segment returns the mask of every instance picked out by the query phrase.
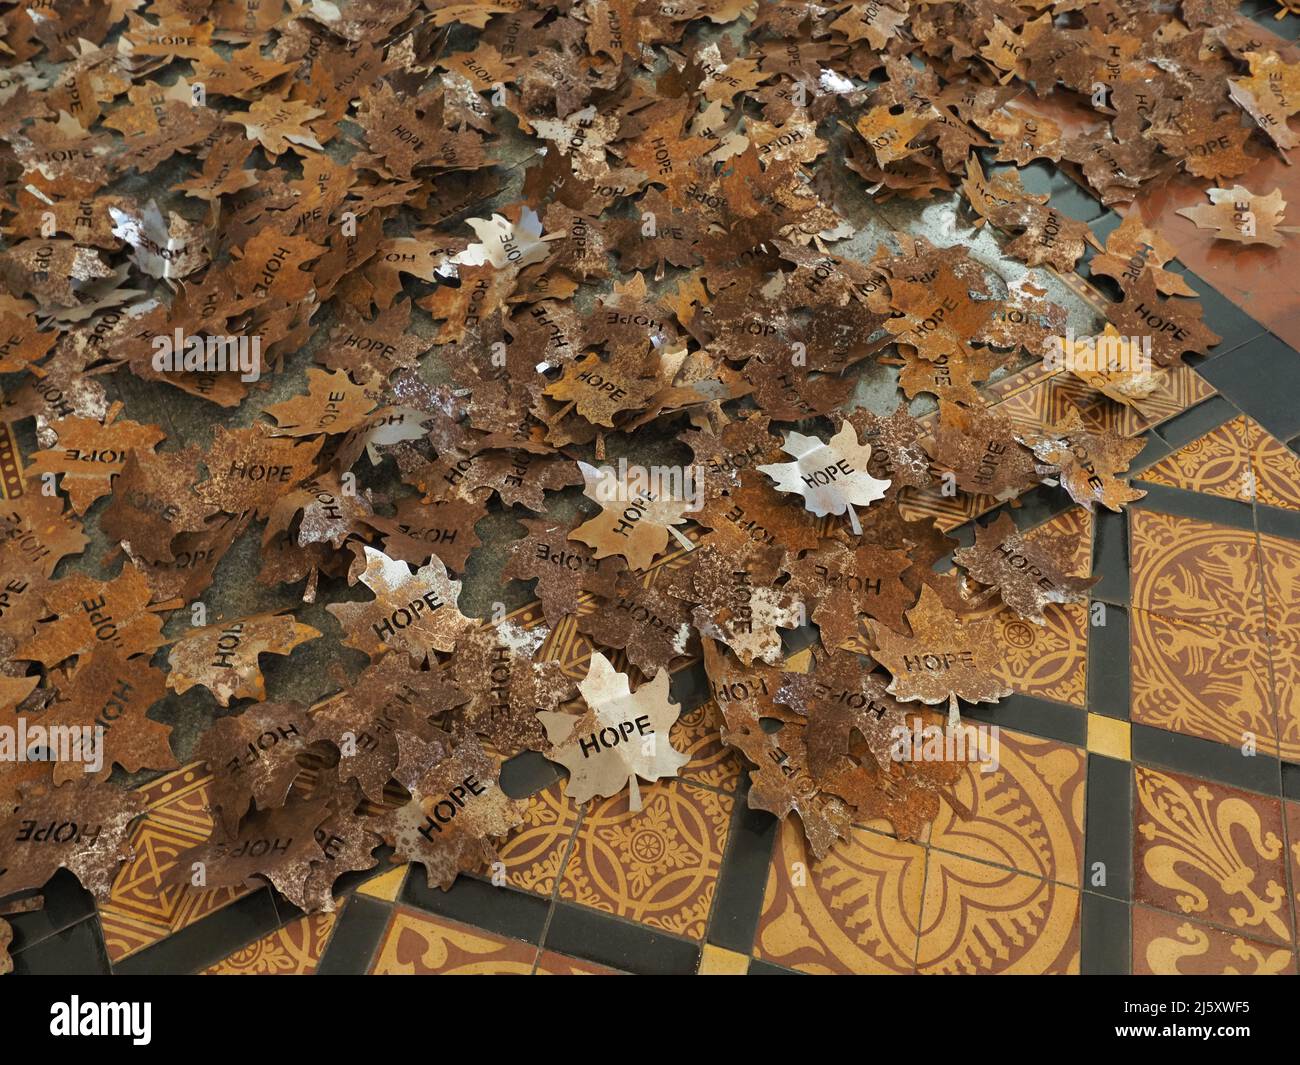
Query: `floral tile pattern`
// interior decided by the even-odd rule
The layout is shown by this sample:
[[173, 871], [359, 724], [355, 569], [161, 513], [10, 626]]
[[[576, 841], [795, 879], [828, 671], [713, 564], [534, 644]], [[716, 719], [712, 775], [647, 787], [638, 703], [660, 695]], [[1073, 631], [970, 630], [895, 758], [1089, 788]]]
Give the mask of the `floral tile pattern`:
[[780, 827], [776, 852], [770, 868], [754, 952], [757, 957], [798, 971], [817, 974], [845, 973], [866, 974], [914, 972], [926, 863], [926, 848], [865, 829], [856, 829], [821, 862], [812, 863], [800, 828], [790, 819]]
[[1135, 899], [1167, 912], [1208, 922], [1228, 931], [1281, 944], [1293, 942], [1293, 917], [1287, 896], [1281, 801], [1191, 777], [1137, 766], [1134, 771], [1136, 787], [1134, 853]]
[[677, 781], [642, 786], [643, 810], [634, 814], [629, 810], [627, 793], [591, 803], [582, 820], [560, 886], [559, 897], [693, 939], [704, 937], [735, 802], [724, 795]]
[[522, 825], [513, 831], [497, 849], [500, 859], [504, 863], [506, 879], [515, 887], [549, 897], [554, 892], [579, 815], [578, 808], [567, 798], [564, 781], [557, 782], [528, 798]]
[[1132, 971], [1135, 975], [1278, 975], [1295, 973], [1296, 958], [1293, 950], [1228, 932], [1172, 914], [1137, 905], [1133, 910]]
[[1285, 509], [1300, 510], [1300, 458], [1248, 417], [1243, 415], [1229, 421], [1142, 471], [1141, 480], [1244, 502], [1255, 499], [1264, 504]]
[[336, 913], [308, 914], [245, 947], [235, 951], [203, 972], [207, 975], [311, 975], [315, 972], [336, 921]]
[[1080, 894], [1077, 889], [931, 849], [926, 877], [917, 960], [918, 972], [925, 974], [1078, 974], [1080, 959]]

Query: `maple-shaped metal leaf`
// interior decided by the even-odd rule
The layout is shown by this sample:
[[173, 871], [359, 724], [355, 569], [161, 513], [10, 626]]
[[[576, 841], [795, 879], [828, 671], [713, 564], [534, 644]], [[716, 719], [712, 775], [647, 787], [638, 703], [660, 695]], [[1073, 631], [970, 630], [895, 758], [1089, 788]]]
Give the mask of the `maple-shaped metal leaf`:
[[551, 745], [544, 753], [570, 770], [567, 795], [578, 804], [595, 797], [610, 797], [628, 787], [630, 810], [642, 809], [638, 778], [651, 782], [675, 775], [691, 756], [672, 747], [669, 731], [680, 714], [680, 705], [669, 700], [669, 673], [663, 669], [632, 694], [627, 675], [617, 672], [605, 656], [593, 650], [587, 677], [577, 685], [588, 708], [582, 715], [544, 711], [538, 713]]
[[705, 669], [724, 723], [720, 733], [722, 742], [740, 751], [755, 768], [750, 771], [749, 808], [766, 810], [782, 820], [792, 812], [798, 815], [813, 855], [821, 860], [838, 839], [847, 838], [853, 818], [851, 809], [839, 797], [823, 792], [808, 767], [808, 757], [802, 724], [789, 722], [778, 732], [769, 732], [763, 725], [764, 718], [775, 718], [778, 712], [773, 702], [780, 683], [781, 671], [768, 667], [741, 667], [735, 658], [711, 640], [703, 640]]
[[322, 636], [319, 631], [287, 614], [262, 614], [207, 626], [185, 634], [171, 648], [168, 658], [170, 669], [166, 685], [180, 695], [197, 685], [207, 687], [220, 706], [229, 706], [232, 699], [252, 698], [259, 701], [265, 697], [265, 682], [258, 665], [258, 655], [265, 653], [288, 655], [296, 646]]
[[[451, 580], [441, 560], [435, 557], [413, 573], [405, 562], [398, 561], [366, 545], [353, 564], [350, 577], [354, 582], [358, 579], [374, 592], [375, 598], [371, 602], [330, 604], [326, 609], [337, 618], [347, 634], [344, 643], [370, 655], [373, 661], [392, 649], [400, 651], [422, 662], [436, 651], [448, 652], [454, 648], [458, 637], [477, 623], [461, 614], [457, 604], [461, 587], [461, 581]], [[364, 556], [364, 568], [358, 566]]]
[[302, 768], [297, 758], [307, 749], [312, 725], [304, 708], [295, 702], [256, 704], [241, 714], [219, 719], [201, 736], [194, 755], [208, 763], [213, 773], [209, 791], [209, 808], [219, 813], [226, 833], [234, 834], [241, 819], [254, 802], [262, 811], [283, 805]]
[[523, 822], [525, 804], [509, 798], [499, 785], [499, 767], [471, 734], [460, 741], [452, 751], [442, 742], [428, 743], [408, 733], [397, 733], [400, 758], [395, 777], [411, 794], [410, 801], [376, 820], [378, 829], [394, 849], [394, 859], [424, 865], [429, 885], [449, 890], [458, 874], [498, 860], [493, 840], [505, 836]]
[[442, 733], [430, 718], [466, 701], [468, 696], [439, 670], [414, 669], [405, 655], [388, 655], [363, 670], [356, 683], [324, 703], [313, 715], [313, 739], [325, 739], [339, 748], [338, 778], [345, 782], [355, 779], [366, 797], [377, 803], [383, 802], [384, 790], [396, 767], [399, 756], [397, 734], [404, 731], [430, 743]]
[[143, 793], [106, 784], [95, 784], [85, 777], [23, 800], [14, 814], [0, 823], [0, 898], [44, 885], [60, 868], [67, 868], [98, 900], [106, 900], [119, 865], [135, 855], [127, 839], [131, 823], [146, 811], [147, 801]]
[[685, 513], [692, 504], [691, 499], [674, 497], [662, 484], [640, 483], [636, 471], [630, 466], [624, 475], [610, 466], [598, 468], [579, 462], [585, 483], [584, 494], [601, 505], [603, 512], [571, 531], [569, 538], [591, 546], [596, 560], [619, 554], [635, 569], [645, 569], [665, 547], [671, 534], [684, 548], [691, 549], [694, 545], [674, 527], [686, 521]]
[[1047, 433], [1027, 435], [1020, 439], [1044, 465], [1039, 470], [1045, 474], [1059, 474], [1062, 485], [1074, 500], [1091, 511], [1097, 502], [1118, 513], [1128, 503], [1148, 494], [1116, 476], [1127, 470], [1131, 461], [1145, 446], [1142, 438], [1126, 438], [1113, 429], [1091, 429], [1086, 427], [1077, 408], [1072, 408], [1061, 425]]
[[786, 435], [782, 450], [795, 458], [794, 462], [761, 465], [755, 468], [771, 478], [778, 490], [803, 495], [805, 508], [818, 517], [848, 513], [853, 533], [861, 534], [861, 526], [854, 507], [867, 505], [883, 497], [891, 481], [876, 479], [868, 472], [872, 446], [858, 443], [857, 432], [851, 423], [846, 422], [828, 442], [791, 431]]
[[819, 627], [823, 645], [828, 650], [843, 647], [859, 648], [863, 616], [871, 617], [898, 631], [906, 631], [902, 612], [915, 601], [915, 593], [899, 578], [913, 564], [905, 549], [889, 550], [878, 545], [865, 544], [850, 548], [842, 543], [832, 542], [784, 566], [792, 578], [786, 587], [813, 605], [812, 620]]
[[1206, 190], [1212, 203], [1179, 209], [1176, 213], [1191, 220], [1201, 229], [1214, 229], [1218, 239], [1244, 244], [1263, 244], [1275, 247], [1282, 246], [1282, 234], [1300, 232], [1300, 228], [1281, 225], [1287, 206], [1279, 187], [1267, 195], [1257, 195], [1239, 185], [1229, 189], [1213, 188]]
[[973, 546], [957, 550], [952, 558], [976, 580], [996, 588], [1005, 604], [1022, 617], [1038, 625], [1045, 625], [1044, 607], [1050, 603], [1084, 602], [1088, 599], [1087, 590], [1101, 578], [1081, 578], [1068, 574], [1070, 544], [1026, 538], [1009, 514], [1003, 513], [994, 523], [975, 526], [976, 541]]
[[473, 629], [460, 638], [448, 668], [452, 678], [471, 698], [460, 715], [468, 728], [487, 739], [495, 749], [509, 756], [526, 749], [539, 750], [544, 746], [542, 732], [534, 713], [537, 709], [554, 710], [576, 695], [573, 681], [558, 661], [535, 658], [551, 631], [546, 625], [526, 629], [511, 619]]
[[900, 635], [880, 624], [871, 626], [879, 649], [872, 654], [894, 677], [886, 690], [901, 702], [918, 701], [931, 705], [948, 702], [951, 721], [957, 718], [959, 698], [971, 702], [995, 702], [1013, 692], [994, 673], [1000, 662], [997, 642], [992, 623], [987, 621], [963, 623], [954, 612], [946, 608], [934, 589], [927, 584], [922, 586], [919, 601], [906, 615], [913, 633], [910, 637]]

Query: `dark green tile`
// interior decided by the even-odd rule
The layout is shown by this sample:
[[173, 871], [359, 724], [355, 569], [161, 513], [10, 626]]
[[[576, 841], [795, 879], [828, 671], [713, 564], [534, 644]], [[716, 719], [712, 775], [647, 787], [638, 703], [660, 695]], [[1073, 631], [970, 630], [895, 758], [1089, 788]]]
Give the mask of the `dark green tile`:
[[700, 948], [697, 944], [583, 907], [558, 902], [546, 932], [545, 949], [596, 962], [627, 972], [650, 975], [694, 974], [698, 966]]
[[1132, 766], [1127, 762], [1090, 752], [1088, 756], [1085, 822], [1085, 850], [1083, 882], [1086, 891], [1125, 901], [1132, 897], [1132, 795], [1133, 789]]
[[1254, 510], [1250, 504], [1236, 500], [1142, 481], [1138, 476], [1138, 486], [1147, 492], [1147, 496], [1133, 502], [1132, 507], [1253, 531], [1255, 527]]
[[1238, 409], [1222, 396], [1214, 395], [1155, 427], [1155, 432], [1171, 445], [1175, 450], [1203, 436], [1239, 415]]
[[1081, 927], [1081, 974], [1086, 975], [1128, 975], [1131, 971], [1131, 910], [1129, 904], [1086, 892], [1082, 900]]
[[1094, 527], [1093, 574], [1102, 578], [1091, 590], [1092, 597], [1111, 603], [1127, 603], [1129, 598], [1129, 547], [1126, 515], [1099, 508], [1094, 515]]
[[317, 966], [317, 975], [360, 975], [368, 971], [393, 911], [392, 905], [360, 895], [348, 900], [336, 921], [324, 954]]
[[1089, 604], [1087, 706], [1091, 712], [1122, 720], [1128, 720], [1130, 715], [1130, 635], [1128, 609], [1123, 606], [1095, 601]]
[[961, 713], [963, 718], [1024, 732], [1034, 735], [1080, 746], [1086, 741], [1086, 714], [1082, 709], [1020, 694], [1014, 694], [995, 704], [962, 704]]
[[1274, 797], [1279, 794], [1280, 769], [1278, 759], [1261, 754], [1245, 757], [1239, 748], [1134, 723], [1132, 727], [1132, 761], [1205, 778]]
[[779, 828], [779, 821], [767, 812], [748, 809], [746, 796], [742, 795], [738, 798], [714, 901], [707, 937], [708, 942], [747, 955], [751, 952], [761, 911], [772, 850]]
[[464, 876], [458, 877], [451, 889], [445, 892], [436, 887], [429, 887], [422, 868], [414, 867], [406, 879], [401, 895], [402, 903], [492, 932], [533, 943], [539, 943], [550, 906], [549, 900], [509, 887], [496, 887], [486, 880]]
[[110, 969], [97, 916], [91, 916], [44, 938], [39, 942], [13, 955], [14, 975], [107, 975]]
[[281, 927], [281, 922], [269, 889], [262, 889], [244, 897], [166, 938], [158, 943], [115, 964], [114, 973], [124, 975], [182, 975], [202, 971], [235, 951]]
[[1237, 348], [1198, 367], [1197, 371], [1221, 393], [1278, 439], [1287, 440], [1300, 431], [1300, 355], [1278, 338], [1270, 334], [1263, 334], [1247, 341]]

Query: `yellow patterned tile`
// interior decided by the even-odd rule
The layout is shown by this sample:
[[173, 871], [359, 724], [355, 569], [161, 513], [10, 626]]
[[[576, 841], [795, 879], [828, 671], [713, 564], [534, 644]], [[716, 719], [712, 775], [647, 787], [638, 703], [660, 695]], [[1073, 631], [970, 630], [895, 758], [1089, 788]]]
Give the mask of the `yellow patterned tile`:
[[1132, 953], [1132, 974], [1137, 975], [1274, 975], [1295, 973], [1295, 953], [1290, 949], [1226, 932], [1183, 917], [1136, 905], [1133, 909]]
[[1181, 620], [1263, 633], [1266, 627], [1260, 562], [1254, 530], [1237, 529], [1184, 517], [1143, 510], [1130, 510], [1131, 568], [1131, 602], [1134, 607]]
[[954, 787], [957, 805], [969, 811], [970, 817], [959, 816], [948, 803], [941, 803], [928, 838], [929, 847], [1012, 868], [1031, 875], [1077, 886], [1080, 882], [1083, 850], [1083, 817], [1086, 787], [1086, 757], [1081, 748], [1000, 728], [996, 750], [998, 767], [990, 773], [972, 764]]
[[1087, 747], [1088, 751], [1124, 761], [1131, 761], [1131, 726], [1129, 722], [1123, 721], [1090, 712], [1087, 718]]
[[400, 907], [395, 911], [381, 943], [371, 972], [382, 975], [473, 975], [506, 974], [526, 975], [532, 973], [538, 952], [537, 947], [453, 922], [444, 918]]
[[233, 953], [204, 971], [204, 975], [309, 975], [314, 973], [327, 944], [336, 920], [336, 913], [308, 914], [278, 930]]
[[696, 975], [746, 975], [751, 959], [746, 955], [705, 943]]
[[1079, 890], [930, 848], [926, 876], [917, 959], [917, 970], [924, 974], [1078, 974], [1080, 961]]
[[[1136, 608], [1130, 612], [1131, 668], [1131, 719], [1136, 722], [1241, 748], [1249, 738], [1261, 754], [1278, 754], [1278, 719], [1270, 673], [1270, 647], [1264, 634], [1179, 620]], [[1293, 720], [1284, 737], [1284, 757], [1300, 757], [1300, 720]], [[1282, 648], [1272, 649], [1279, 665], [1284, 665]]]
[[1134, 808], [1134, 900], [1160, 909], [1211, 923], [1231, 932], [1261, 940], [1289, 943], [1293, 937], [1291, 908], [1288, 903], [1284, 833], [1280, 801], [1191, 777], [1140, 767], [1135, 767], [1137, 802]]
[[643, 809], [637, 813], [629, 812], [627, 792], [591, 803], [584, 815], [561, 881], [559, 897], [691, 938], [702, 939], [705, 932], [735, 803], [728, 797], [672, 779], [642, 787]]
[[848, 840], [839, 841], [826, 858], [813, 864], [797, 821], [792, 817], [781, 824], [756, 937], [755, 956], [797, 971], [819, 974], [883, 974], [913, 972], [926, 863], [926, 848], [865, 829], [853, 829]]
[[[515, 887], [549, 897], [560, 875], [578, 817], [578, 808], [567, 798], [565, 781], [558, 781], [527, 799], [522, 825], [510, 833], [505, 842], [497, 847], [500, 860], [504, 863], [506, 879]], [[492, 870], [483, 868], [483, 875], [492, 875]]]

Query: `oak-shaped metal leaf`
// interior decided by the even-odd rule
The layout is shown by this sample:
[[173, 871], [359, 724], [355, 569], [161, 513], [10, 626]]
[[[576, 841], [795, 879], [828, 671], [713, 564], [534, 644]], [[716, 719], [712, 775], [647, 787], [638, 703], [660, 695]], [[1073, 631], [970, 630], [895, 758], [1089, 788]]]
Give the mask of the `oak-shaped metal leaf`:
[[855, 428], [847, 421], [828, 442], [794, 432], [787, 433], [782, 449], [796, 461], [757, 466], [758, 470], [771, 478], [778, 490], [803, 495], [806, 509], [818, 516], [848, 514], [854, 533], [861, 534], [861, 526], [853, 506], [865, 506], [883, 497], [890, 484], [889, 480], [877, 480], [867, 470], [872, 446], [859, 443]]
[[592, 653], [587, 677], [577, 685], [588, 708], [582, 715], [545, 711], [538, 713], [551, 745], [545, 756], [564, 765], [570, 772], [567, 795], [578, 804], [597, 796], [610, 797], [629, 787], [631, 811], [642, 809], [638, 778], [651, 782], [675, 775], [691, 756], [672, 747], [669, 731], [680, 714], [680, 705], [669, 700], [669, 673], [663, 669], [632, 694], [627, 675], [617, 672], [607, 658], [598, 652]]

